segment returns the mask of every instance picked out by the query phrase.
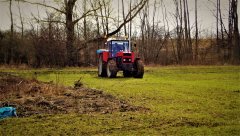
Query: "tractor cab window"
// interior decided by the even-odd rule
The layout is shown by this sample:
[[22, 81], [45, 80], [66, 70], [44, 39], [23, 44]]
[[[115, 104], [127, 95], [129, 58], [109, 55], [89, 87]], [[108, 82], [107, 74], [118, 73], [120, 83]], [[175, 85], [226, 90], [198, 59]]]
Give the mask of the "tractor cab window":
[[113, 41], [111, 42], [112, 48], [110, 49], [112, 52], [113, 58], [115, 56], [117, 52], [129, 52], [130, 50], [129, 46], [129, 42], [127, 41]]

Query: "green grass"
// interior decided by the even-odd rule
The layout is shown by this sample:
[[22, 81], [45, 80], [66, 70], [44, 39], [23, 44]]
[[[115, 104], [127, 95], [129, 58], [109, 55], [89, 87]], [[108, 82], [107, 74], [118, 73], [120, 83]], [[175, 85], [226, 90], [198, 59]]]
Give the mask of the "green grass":
[[[102, 78], [97, 77], [97, 70], [92, 68], [83, 68], [51, 69], [23, 70], [13, 69], [9, 70], [5, 69], [0, 69], [1, 71], [12, 73], [29, 78], [35, 77], [39, 80], [44, 81], [52, 81], [69, 86], [73, 86], [73, 82], [81, 78], [85, 86], [102, 90], [106, 93], [112, 94], [120, 99], [123, 99], [134, 105], [150, 108], [150, 112], [121, 112], [110, 114], [101, 114], [79, 115], [74, 114], [68, 115], [38, 115], [26, 118], [11, 118], [0, 121], [0, 134], [5, 135], [11, 135], [15, 134], [20, 135], [102, 135], [240, 135], [240, 66], [179, 66], [175, 67], [146, 67], [145, 72], [144, 79], [123, 78], [121, 73], [118, 74], [118, 78], [114, 79]], [[37, 76], [33, 76], [33, 72], [37, 72]]]

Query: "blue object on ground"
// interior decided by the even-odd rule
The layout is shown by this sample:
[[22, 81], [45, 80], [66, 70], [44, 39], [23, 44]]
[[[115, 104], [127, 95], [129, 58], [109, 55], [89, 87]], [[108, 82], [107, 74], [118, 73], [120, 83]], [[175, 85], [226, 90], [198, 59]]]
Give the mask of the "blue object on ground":
[[16, 117], [17, 116], [16, 112], [16, 108], [10, 107], [4, 107], [0, 108], [0, 119], [6, 118], [9, 117]]

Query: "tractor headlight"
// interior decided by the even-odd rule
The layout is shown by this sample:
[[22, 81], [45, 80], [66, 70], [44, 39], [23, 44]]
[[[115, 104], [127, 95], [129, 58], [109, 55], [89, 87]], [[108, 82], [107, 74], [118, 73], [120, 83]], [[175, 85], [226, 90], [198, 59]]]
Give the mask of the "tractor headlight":
[[123, 61], [126, 61], [126, 59], [123, 59]]
[[131, 61], [131, 59], [128, 60]]

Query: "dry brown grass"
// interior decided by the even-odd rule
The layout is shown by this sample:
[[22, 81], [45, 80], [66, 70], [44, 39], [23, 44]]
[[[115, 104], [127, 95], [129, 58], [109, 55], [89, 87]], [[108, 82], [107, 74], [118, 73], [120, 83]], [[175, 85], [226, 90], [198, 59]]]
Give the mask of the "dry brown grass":
[[118, 99], [110, 95], [105, 94], [101, 91], [93, 89], [86, 88], [79, 86], [75, 88], [70, 87], [66, 87], [58, 84], [54, 84], [50, 82], [47, 83], [38, 81], [34, 79], [30, 80], [7, 74], [3, 73], [0, 73], [0, 106], [11, 106], [16, 107], [19, 116], [29, 116], [35, 114], [44, 114], [80, 113], [97, 113], [95, 112], [104, 113], [111, 113], [115, 111], [119, 111], [123, 112], [128, 111], [144, 111], [148, 109], [140, 107], [130, 106], [127, 102]]

